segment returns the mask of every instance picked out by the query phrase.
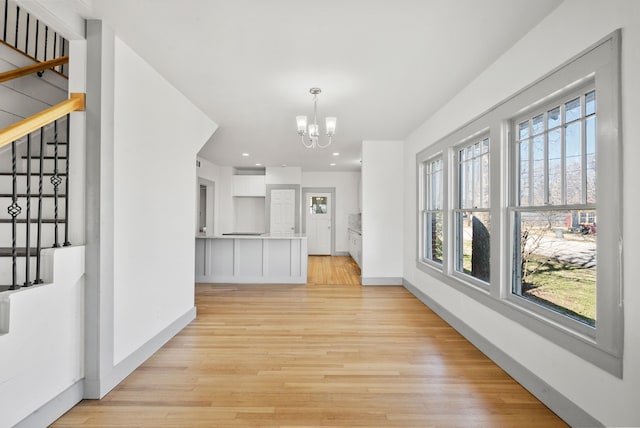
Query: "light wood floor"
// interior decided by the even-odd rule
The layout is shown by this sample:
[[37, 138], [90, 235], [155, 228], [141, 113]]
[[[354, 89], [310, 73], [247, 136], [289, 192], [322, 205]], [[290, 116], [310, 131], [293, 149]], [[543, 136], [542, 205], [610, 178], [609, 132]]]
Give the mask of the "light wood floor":
[[311, 427], [543, 427], [566, 426], [560, 419], [402, 287], [361, 287], [356, 285], [359, 272], [347, 257], [311, 257], [309, 265], [309, 285], [197, 285], [196, 290], [197, 319], [100, 401], [85, 400], [57, 421], [54, 427]]

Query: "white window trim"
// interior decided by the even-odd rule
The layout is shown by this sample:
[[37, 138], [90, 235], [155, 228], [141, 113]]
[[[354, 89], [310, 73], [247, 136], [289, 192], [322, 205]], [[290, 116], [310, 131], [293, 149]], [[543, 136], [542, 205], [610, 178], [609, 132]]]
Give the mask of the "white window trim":
[[[540, 79], [461, 127], [416, 155], [417, 169], [418, 206], [422, 208], [421, 163], [442, 153], [443, 159], [443, 265], [436, 268], [422, 259], [422, 209], [418, 212], [417, 268], [505, 316], [612, 374], [622, 378], [623, 366], [623, 332], [622, 223], [622, 154], [620, 102], [620, 43], [621, 31], [617, 30]], [[511, 295], [512, 259], [509, 196], [513, 190], [513, 180], [510, 176], [510, 122], [524, 113], [547, 103], [561, 93], [566, 93], [584, 85], [589, 79], [595, 79], [597, 106], [598, 222], [597, 325], [592, 334], [585, 334], [585, 325], [549, 310], [539, 311], [538, 306], [520, 297]], [[490, 140], [491, 281], [488, 288], [479, 286], [475, 282], [454, 273], [452, 252], [454, 243], [452, 213], [455, 205], [453, 152], [464, 140], [488, 129]]]
[[[451, 164], [452, 168], [451, 174], [452, 190], [453, 198], [451, 202], [451, 208], [450, 223], [452, 227], [451, 235], [453, 239], [450, 246], [451, 250], [450, 256], [451, 264], [451, 274], [462, 281], [489, 291], [489, 283], [481, 280], [457, 270], [456, 265], [459, 256], [457, 246], [458, 244], [457, 237], [456, 214], [461, 211], [472, 211], [487, 212], [491, 217], [491, 199], [489, 199], [489, 207], [482, 207], [469, 209], [461, 208], [460, 203], [459, 161], [459, 150], [475, 142], [489, 139], [489, 160], [490, 164], [489, 173], [489, 194], [491, 198], [491, 178], [492, 174], [491, 171], [492, 145], [489, 130], [485, 128], [471, 135], [458, 143], [450, 150], [452, 158]], [[490, 249], [492, 244], [490, 242]]]
[[[418, 257], [420, 262], [434, 269], [441, 271], [444, 264], [445, 253], [444, 246], [444, 236], [443, 239], [443, 259], [442, 264], [430, 258], [426, 257], [427, 250], [425, 247], [425, 224], [424, 217], [427, 212], [432, 212], [441, 211], [443, 218], [443, 231], [446, 230], [444, 223], [446, 210], [445, 205], [447, 199], [446, 194], [446, 180], [445, 169], [446, 160], [441, 152], [437, 152], [428, 157], [423, 159], [419, 162], [417, 167], [420, 177], [418, 188], [419, 195], [418, 200], [420, 211], [419, 209], [418, 227], [420, 239], [419, 242]], [[438, 160], [442, 161], [442, 188], [441, 192], [442, 198], [442, 205], [440, 210], [435, 210], [427, 209], [427, 202], [425, 199], [426, 190], [425, 177], [425, 164]]]

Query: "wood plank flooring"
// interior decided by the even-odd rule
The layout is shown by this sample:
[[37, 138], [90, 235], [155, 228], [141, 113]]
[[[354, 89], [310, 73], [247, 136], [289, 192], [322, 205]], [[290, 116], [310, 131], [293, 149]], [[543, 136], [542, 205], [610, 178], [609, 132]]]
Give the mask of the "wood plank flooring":
[[53, 427], [442, 427], [550, 427], [567, 425], [402, 287], [361, 287], [356, 285], [359, 273], [347, 258], [310, 257], [308, 285], [197, 285], [196, 290], [197, 319], [175, 337], [101, 401], [85, 400], [57, 421]]

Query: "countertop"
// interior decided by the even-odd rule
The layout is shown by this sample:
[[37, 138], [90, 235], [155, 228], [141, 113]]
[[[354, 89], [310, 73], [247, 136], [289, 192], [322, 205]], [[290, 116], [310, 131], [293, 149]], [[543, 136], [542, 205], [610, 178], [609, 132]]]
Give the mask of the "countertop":
[[225, 235], [203, 236], [196, 236], [196, 239], [305, 239], [307, 238], [305, 234], [298, 233], [284, 234], [274, 234], [266, 233], [259, 235]]

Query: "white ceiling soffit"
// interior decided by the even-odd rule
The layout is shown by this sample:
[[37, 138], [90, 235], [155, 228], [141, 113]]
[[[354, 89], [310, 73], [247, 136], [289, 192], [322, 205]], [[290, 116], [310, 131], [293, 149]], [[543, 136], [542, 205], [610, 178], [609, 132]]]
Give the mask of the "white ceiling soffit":
[[[361, 141], [366, 140], [402, 140], [560, 4], [561, 0], [322, 0], [94, 0], [93, 15], [106, 21], [120, 37], [219, 125], [219, 129], [202, 149], [200, 155], [216, 164], [231, 166], [278, 165], [300, 166], [306, 171], [352, 171], [360, 169]], [[314, 86], [322, 88], [318, 104], [318, 117], [337, 116], [337, 128], [333, 144], [327, 149], [308, 150], [303, 147], [296, 132], [295, 115], [312, 115], [312, 97], [308, 90]]]

